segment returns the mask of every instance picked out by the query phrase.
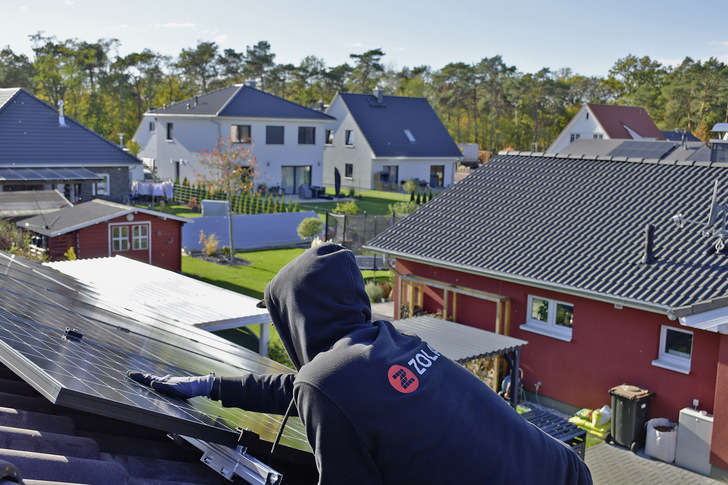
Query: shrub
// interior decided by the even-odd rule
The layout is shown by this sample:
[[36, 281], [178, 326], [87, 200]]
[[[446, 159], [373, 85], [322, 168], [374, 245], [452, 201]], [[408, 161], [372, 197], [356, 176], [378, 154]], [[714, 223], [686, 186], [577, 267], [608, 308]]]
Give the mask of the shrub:
[[418, 187], [419, 183], [417, 180], [411, 179], [409, 179], [404, 182], [403, 187], [404, 191], [408, 193], [413, 194], [417, 187]]
[[374, 281], [371, 281], [365, 284], [365, 290], [371, 302], [376, 302], [380, 301], [382, 297], [383, 291], [382, 287]]
[[70, 246], [68, 249], [64, 254], [64, 255], [68, 261], [73, 261], [77, 260], [77, 257], [75, 253], [74, 247]]
[[332, 212], [335, 214], [350, 215], [354, 215], [358, 213], [359, 209], [355, 201], [350, 201], [338, 202], [335, 208]]
[[222, 256], [229, 257], [231, 254], [230, 246], [224, 246], [220, 249], [220, 253]]
[[390, 204], [388, 207], [390, 212], [394, 212], [402, 214], [411, 214], [417, 209], [417, 205], [415, 203], [407, 201], [399, 201], [394, 204]]
[[217, 238], [215, 234], [211, 234], [207, 237], [201, 229], [200, 233], [199, 242], [203, 244], [202, 253], [208, 256], [212, 256], [217, 252], [217, 248], [219, 244], [219, 240]]
[[309, 217], [304, 219], [303, 219], [297, 228], [297, 232], [300, 238], [303, 239], [312, 238], [321, 234], [324, 225], [322, 220], [318, 217]]
[[295, 367], [282, 344], [271, 340], [269, 343], [268, 354], [269, 358], [275, 361], [292, 369], [295, 369]]

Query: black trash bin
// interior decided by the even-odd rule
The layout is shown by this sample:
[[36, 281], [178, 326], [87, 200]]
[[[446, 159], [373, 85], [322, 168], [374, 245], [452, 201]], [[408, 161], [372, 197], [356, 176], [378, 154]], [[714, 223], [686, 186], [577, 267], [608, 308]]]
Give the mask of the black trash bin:
[[620, 445], [627, 447], [634, 452], [645, 445], [645, 425], [649, 417], [650, 400], [656, 395], [652, 392], [633, 385], [623, 384], [610, 389], [612, 413], [611, 420], [611, 432], [609, 438]]

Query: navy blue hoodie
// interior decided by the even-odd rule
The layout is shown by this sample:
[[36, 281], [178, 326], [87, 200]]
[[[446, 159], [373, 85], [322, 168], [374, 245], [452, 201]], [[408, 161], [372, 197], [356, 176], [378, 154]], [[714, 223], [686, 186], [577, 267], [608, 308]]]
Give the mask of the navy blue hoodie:
[[223, 405], [282, 414], [293, 397], [315, 456], [321, 484], [522, 484], [591, 484], [589, 469], [571, 449], [542, 432], [519, 416], [507, 403], [465, 368], [441, 355], [418, 337], [399, 333], [388, 321], [371, 321], [371, 309], [353, 253], [331, 243], [312, 248], [282, 269], [265, 289], [265, 300], [270, 316], [297, 371], [297, 375], [246, 375], [235, 378], [221, 378], [219, 396]]

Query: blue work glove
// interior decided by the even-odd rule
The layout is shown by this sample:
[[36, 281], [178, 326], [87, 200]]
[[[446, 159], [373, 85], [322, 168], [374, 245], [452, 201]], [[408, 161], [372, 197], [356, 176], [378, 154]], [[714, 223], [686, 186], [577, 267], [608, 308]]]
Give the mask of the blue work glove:
[[161, 376], [157, 376], [136, 371], [128, 371], [126, 376], [138, 382], [149, 386], [163, 394], [182, 399], [187, 399], [192, 397], [203, 396], [209, 398], [214, 378], [214, 374], [203, 376], [177, 377], [169, 375]]

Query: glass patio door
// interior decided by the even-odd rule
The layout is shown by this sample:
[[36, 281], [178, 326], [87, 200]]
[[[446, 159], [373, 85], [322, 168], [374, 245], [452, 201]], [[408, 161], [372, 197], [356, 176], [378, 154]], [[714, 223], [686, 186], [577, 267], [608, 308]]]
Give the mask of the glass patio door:
[[282, 166], [281, 171], [281, 187], [284, 191], [285, 194], [296, 194], [301, 184], [311, 184], [311, 166]]

